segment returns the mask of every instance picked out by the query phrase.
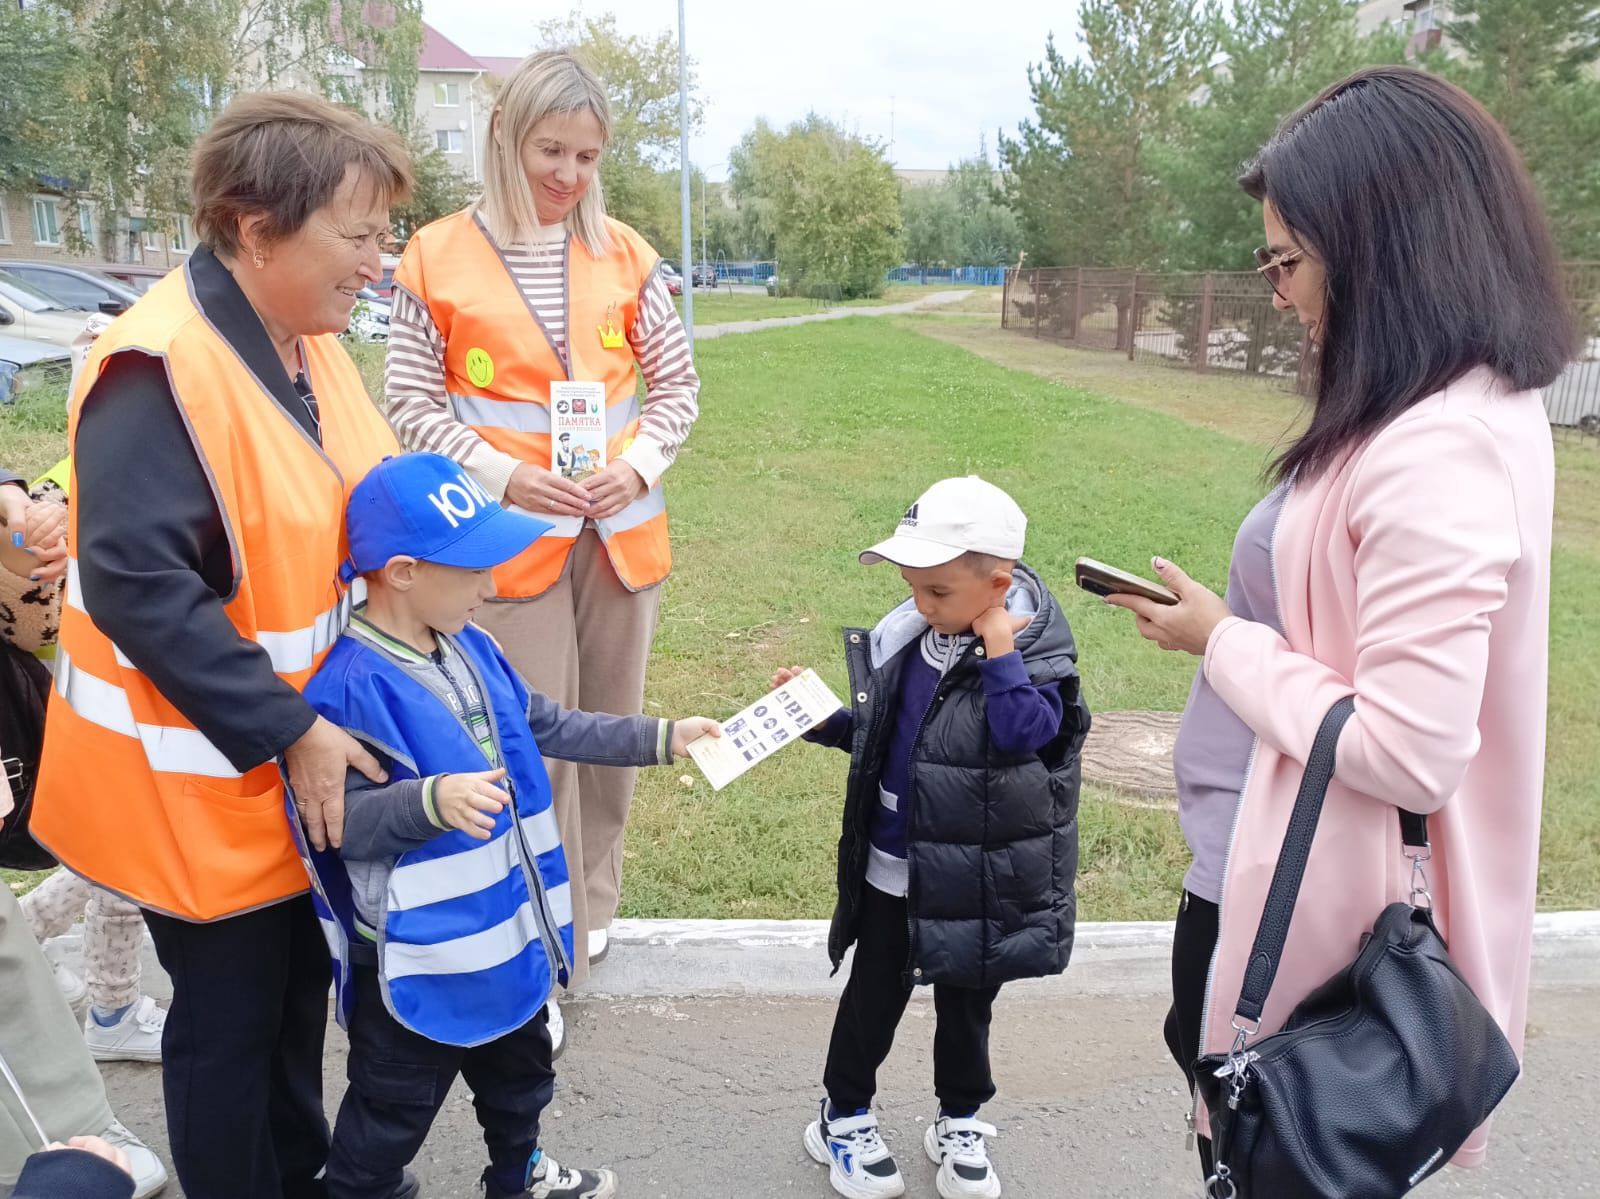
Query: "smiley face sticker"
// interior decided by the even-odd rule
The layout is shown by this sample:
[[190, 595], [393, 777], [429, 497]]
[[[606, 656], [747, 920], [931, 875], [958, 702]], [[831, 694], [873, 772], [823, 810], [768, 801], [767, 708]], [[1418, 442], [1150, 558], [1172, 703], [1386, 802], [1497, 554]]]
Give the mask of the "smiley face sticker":
[[465, 367], [468, 378], [475, 387], [486, 388], [492, 383], [494, 375], [494, 363], [488, 352], [481, 348], [475, 347], [468, 350], [465, 359]]

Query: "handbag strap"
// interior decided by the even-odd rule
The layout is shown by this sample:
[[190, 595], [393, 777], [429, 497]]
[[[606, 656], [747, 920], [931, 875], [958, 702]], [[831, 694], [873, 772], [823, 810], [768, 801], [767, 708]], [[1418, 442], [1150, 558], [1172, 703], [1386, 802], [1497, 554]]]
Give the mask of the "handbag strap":
[[[1354, 711], [1354, 696], [1346, 696], [1333, 705], [1320, 725], [1307, 761], [1243, 980], [1235, 1018], [1258, 1023], [1276, 975], [1327, 790], [1334, 775], [1337, 743], [1343, 727]], [[1428, 843], [1425, 816], [1398, 808], [1403, 845], [1416, 850], [1416, 859], [1425, 860]]]

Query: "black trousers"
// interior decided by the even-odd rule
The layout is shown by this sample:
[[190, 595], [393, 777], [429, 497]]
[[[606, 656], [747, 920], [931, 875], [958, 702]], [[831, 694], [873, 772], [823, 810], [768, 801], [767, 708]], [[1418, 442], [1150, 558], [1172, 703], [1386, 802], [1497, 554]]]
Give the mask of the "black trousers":
[[[1219, 906], [1185, 891], [1181, 900], [1175, 926], [1171, 971], [1174, 1001], [1166, 1020], [1164, 1034], [1169, 1049], [1188, 1081], [1192, 1094], [1194, 1088], [1193, 1065], [1200, 1051], [1205, 990], [1211, 961], [1217, 943]], [[1196, 1138], [1203, 1174], [1209, 1178], [1212, 1169], [1211, 1140], [1205, 1134]]]
[[492, 1166], [497, 1170], [524, 1171], [538, 1142], [540, 1115], [553, 1096], [555, 1079], [547, 1014], [544, 1009], [520, 1029], [472, 1049], [434, 1042], [404, 1027], [385, 1009], [375, 968], [358, 965], [354, 971], [354, 1001], [349, 1030], [348, 1088], [337, 1117], [326, 1179], [331, 1199], [388, 1199], [399, 1191], [404, 1166], [415, 1158], [458, 1072], [470, 1087]]
[[[831, 1037], [823, 1084], [836, 1112], [849, 1112], [870, 1106], [877, 1089], [877, 1071], [890, 1052], [896, 1030], [912, 993], [905, 980], [910, 944], [906, 901], [865, 885], [852, 970], [841, 999]], [[989, 1033], [993, 1004], [999, 986], [979, 989], [935, 984], [933, 990], [937, 1022], [934, 1044], [934, 1085], [941, 1106], [952, 1111], [976, 1110], [995, 1096], [989, 1060]]]
[[330, 982], [329, 952], [308, 895], [210, 923], [192, 923], [146, 910], [145, 916], [160, 962], [172, 979], [173, 997], [164, 1031], [162, 1074], [171, 1151], [186, 1199], [319, 1199], [327, 1193], [317, 1178], [328, 1157], [329, 1133], [323, 1107], [322, 1064]]

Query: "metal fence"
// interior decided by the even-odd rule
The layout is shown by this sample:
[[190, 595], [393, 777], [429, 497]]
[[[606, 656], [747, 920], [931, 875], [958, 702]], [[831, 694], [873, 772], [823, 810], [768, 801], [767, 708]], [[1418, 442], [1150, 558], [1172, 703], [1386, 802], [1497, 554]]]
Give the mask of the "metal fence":
[[[1124, 353], [1128, 358], [1203, 372], [1222, 371], [1272, 378], [1303, 394], [1310, 389], [1313, 351], [1303, 329], [1291, 314], [1275, 310], [1271, 290], [1255, 272], [1153, 273], [1110, 268], [1067, 268], [1007, 269], [1002, 301], [1002, 327], [1090, 349]], [[1568, 282], [1584, 328], [1584, 344], [1578, 358], [1544, 395], [1552, 426], [1600, 435], [1600, 263], [1572, 263], [1567, 266]]]
[[886, 281], [893, 283], [927, 284], [938, 283], [972, 286], [1003, 286], [1008, 268], [1000, 266], [981, 266], [929, 267], [909, 265], [889, 269]]

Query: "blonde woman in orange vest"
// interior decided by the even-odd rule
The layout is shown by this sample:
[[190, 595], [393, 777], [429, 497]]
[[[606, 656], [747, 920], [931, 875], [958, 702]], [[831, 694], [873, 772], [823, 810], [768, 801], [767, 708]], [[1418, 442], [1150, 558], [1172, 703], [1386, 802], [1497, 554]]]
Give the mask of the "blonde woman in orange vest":
[[[597, 169], [610, 131], [609, 109], [603, 84], [570, 53], [546, 51], [526, 59], [505, 79], [484, 146], [485, 194], [477, 203], [414, 234], [395, 276], [386, 391], [387, 413], [406, 448], [444, 453], [462, 463], [495, 498], [557, 524], [554, 530], [496, 573], [498, 598], [480, 617], [530, 684], [567, 706], [627, 715], [639, 713], [659, 594], [672, 562], [661, 481], [697, 415], [698, 379], [654, 250], [631, 228], [606, 216]], [[634, 769], [550, 763], [555, 802], [572, 878], [579, 981], [604, 950], [620, 889], [623, 828], [634, 788]], [[604, 452], [595, 474], [576, 482], [556, 470], [558, 447], [575, 442]], [[578, 424], [568, 444], [558, 435], [597, 404], [603, 407], [603, 434], [592, 436]], [[636, 399], [636, 364], [648, 389], [642, 404]], [[552, 1006], [552, 1031], [558, 1035], [559, 1011]]]
[[188, 1199], [280, 1199], [318, 1194], [328, 1147], [321, 1069], [330, 976], [328, 954], [290, 833], [280, 761], [313, 841], [340, 843], [344, 776], [351, 768], [381, 780], [379, 765], [347, 734], [317, 716], [299, 693], [342, 629], [353, 599], [340, 579], [346, 495], [367, 470], [398, 447], [336, 336], [347, 325], [358, 289], [378, 278], [389, 203], [410, 190], [410, 163], [397, 136], [316, 97], [281, 92], [239, 97], [215, 120], [194, 149], [193, 221], [202, 245], [97, 339], [73, 393], [68, 426], [73, 455], [67, 585], [32, 831], [72, 871], [139, 904], [174, 990], [162, 1042], [168, 1129], [179, 1180]]

